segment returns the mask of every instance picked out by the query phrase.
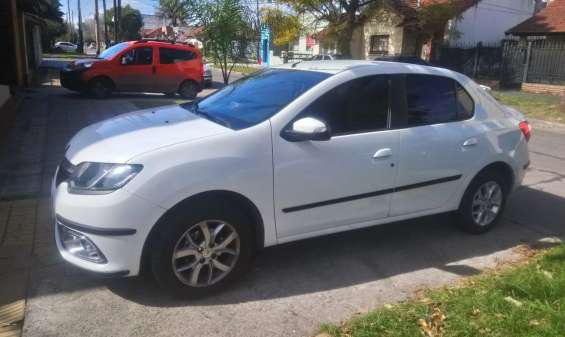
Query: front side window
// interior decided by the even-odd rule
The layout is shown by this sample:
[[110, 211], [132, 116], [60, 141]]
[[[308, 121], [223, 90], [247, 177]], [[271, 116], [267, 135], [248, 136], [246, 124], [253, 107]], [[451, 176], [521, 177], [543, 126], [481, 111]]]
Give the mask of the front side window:
[[129, 43], [125, 42], [124, 42], [117, 44], [103, 51], [99, 56], [101, 58], [108, 60], [112, 59], [115, 56], [121, 52], [129, 46]]
[[153, 51], [151, 47], [138, 47], [140, 48], [135, 48], [128, 51], [123, 54], [121, 58], [121, 65], [151, 65], [153, 60]]
[[195, 59], [196, 57], [194, 52], [187, 50], [176, 49], [168, 48], [159, 48], [159, 54], [160, 64], [171, 64], [188, 61]]
[[443, 123], [457, 120], [457, 106], [454, 81], [449, 78], [439, 76], [421, 75], [406, 75], [406, 84], [407, 126], [414, 126], [430, 124]]
[[288, 104], [317, 84], [328, 78], [330, 74], [321, 72], [280, 69], [270, 69], [261, 71], [232, 83], [196, 104], [186, 103], [181, 106], [203, 117], [235, 130], [246, 128], [257, 124], [273, 116]]
[[350, 81], [339, 85], [321, 96], [317, 99], [301, 113], [301, 117], [310, 116], [320, 118], [329, 124], [333, 135], [339, 135], [375, 131], [387, 128], [389, 101], [389, 85], [388, 76], [369, 76], [356, 79]]
[[387, 55], [389, 51], [389, 35], [374, 35], [370, 37], [370, 53], [373, 54], [383, 55]]

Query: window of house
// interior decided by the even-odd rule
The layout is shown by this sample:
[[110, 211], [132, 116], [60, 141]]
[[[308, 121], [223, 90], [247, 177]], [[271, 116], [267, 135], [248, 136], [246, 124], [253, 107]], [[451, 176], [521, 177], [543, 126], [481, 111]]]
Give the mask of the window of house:
[[153, 51], [151, 47], [138, 47], [140, 48], [135, 48], [128, 51], [122, 55], [121, 60], [121, 65], [151, 65], [152, 63]]
[[387, 128], [389, 101], [389, 84], [387, 76], [369, 76], [367, 77], [359, 78], [342, 84], [332, 89], [315, 100], [300, 116], [309, 116], [321, 118], [328, 123], [334, 135], [368, 132]]
[[389, 35], [374, 35], [370, 37], [370, 53], [372, 54], [387, 55], [389, 51]]
[[407, 126], [413, 126], [448, 122], [457, 120], [458, 105], [456, 99], [455, 87], [453, 79], [439, 76], [421, 75], [406, 75], [406, 82]]
[[159, 48], [159, 56], [161, 64], [170, 64], [187, 61], [195, 59], [195, 55], [192, 51], [167, 48]]

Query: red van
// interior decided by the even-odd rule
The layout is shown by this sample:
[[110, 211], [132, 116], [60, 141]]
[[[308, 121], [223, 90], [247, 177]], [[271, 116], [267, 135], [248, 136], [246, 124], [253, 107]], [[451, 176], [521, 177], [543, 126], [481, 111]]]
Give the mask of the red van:
[[158, 92], [173, 95], [178, 92], [183, 98], [192, 99], [202, 90], [203, 84], [204, 69], [201, 53], [198, 48], [191, 45], [158, 41], [148, 41], [143, 40], [118, 43], [103, 52], [97, 58], [77, 60], [61, 71], [60, 77], [62, 86], [68, 89], [88, 93], [99, 98], [108, 96], [114, 91], [141, 92]]

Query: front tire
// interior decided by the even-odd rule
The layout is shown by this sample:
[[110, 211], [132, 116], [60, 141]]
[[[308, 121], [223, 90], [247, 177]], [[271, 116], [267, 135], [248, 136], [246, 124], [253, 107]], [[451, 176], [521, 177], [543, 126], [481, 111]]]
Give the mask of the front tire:
[[227, 205], [221, 205], [221, 201], [217, 203], [209, 202], [196, 205], [191, 205], [190, 210], [177, 210], [170, 214], [160, 226], [158, 236], [151, 246], [151, 269], [155, 278], [162, 288], [166, 289], [175, 295], [190, 298], [202, 297], [219, 291], [232, 283], [244, 274], [251, 263], [254, 250], [251, 227], [248, 217], [237, 208]]
[[88, 82], [88, 94], [93, 97], [98, 98], [105, 98], [110, 96], [113, 91], [113, 86], [111, 81], [105, 78], [94, 78]]
[[508, 183], [504, 176], [498, 172], [494, 171], [488, 171], [478, 175], [471, 183], [468, 187], [463, 197], [458, 213], [458, 226], [463, 230], [469, 233], [476, 234], [481, 234], [486, 232], [493, 228], [500, 220], [502, 216], [508, 194]]

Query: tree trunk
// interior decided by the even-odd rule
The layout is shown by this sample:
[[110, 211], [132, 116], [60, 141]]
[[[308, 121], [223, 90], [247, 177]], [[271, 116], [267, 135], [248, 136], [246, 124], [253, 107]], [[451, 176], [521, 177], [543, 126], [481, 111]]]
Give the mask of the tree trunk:
[[95, 28], [94, 26], [95, 32], [96, 54], [98, 56], [100, 53], [100, 40], [99, 21], [99, 15], [98, 0], [94, 0], [95, 9], [94, 18]]
[[118, 37], [118, 24], [117, 19], [118, 21], [117, 14], [117, 0], [113, 0], [113, 9], [114, 7], [113, 16], [114, 35], [114, 43], [117, 43]]
[[78, 25], [79, 41], [79, 45], [78, 50], [80, 53], [84, 53], [84, 48], [83, 46], [84, 42], [83, 37], [82, 22], [81, 5], [80, 0], [77, 0], [78, 14]]
[[104, 29], [104, 34], [105, 48], [108, 48], [109, 46], [108, 27], [107, 21], [106, 18], [106, 13], [107, 9], [106, 4], [106, 0], [102, 0], [103, 7], [103, 11]]

